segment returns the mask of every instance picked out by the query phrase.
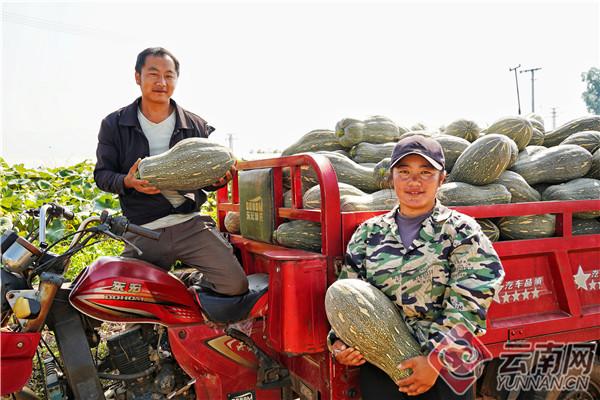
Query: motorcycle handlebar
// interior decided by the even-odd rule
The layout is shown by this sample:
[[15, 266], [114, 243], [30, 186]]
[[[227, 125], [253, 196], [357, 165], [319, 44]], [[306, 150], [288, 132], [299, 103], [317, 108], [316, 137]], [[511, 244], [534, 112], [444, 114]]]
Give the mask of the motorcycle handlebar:
[[158, 240], [160, 236], [160, 233], [134, 224], [129, 223], [127, 226], [126, 230], [129, 232], [154, 240]]
[[52, 206], [51, 211], [53, 215], [59, 217], [61, 216], [68, 220], [72, 220], [74, 217], [74, 212], [64, 207], [57, 204], [52, 204]]
[[110, 216], [106, 210], [104, 210], [101, 215], [100, 220], [102, 223], [106, 223], [110, 228], [109, 228], [112, 233], [118, 236], [123, 236], [124, 233], [128, 232], [154, 240], [158, 240], [160, 236], [160, 233], [150, 229], [142, 227], [132, 223], [124, 216]]

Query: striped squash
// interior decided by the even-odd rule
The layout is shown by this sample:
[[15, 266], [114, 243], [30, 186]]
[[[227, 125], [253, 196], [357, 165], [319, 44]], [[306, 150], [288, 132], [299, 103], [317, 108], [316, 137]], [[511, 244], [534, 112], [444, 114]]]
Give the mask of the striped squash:
[[510, 145], [510, 149], [511, 155], [509, 163], [507, 167], [507, 169], [508, 169], [513, 166], [516, 162], [518, 158], [519, 152], [518, 148], [515, 142], [511, 140]]
[[528, 145], [528, 146], [535, 145], [541, 146], [544, 142], [544, 133], [538, 129], [534, 127], [532, 133], [532, 137]]
[[273, 242], [281, 246], [306, 250], [308, 251], [319, 252], [321, 251], [321, 224], [309, 221], [301, 220], [294, 220], [280, 224], [273, 233], [272, 238]]
[[361, 211], [390, 210], [398, 204], [398, 200], [394, 190], [390, 189], [384, 189], [373, 193], [358, 196], [356, 195], [345, 195], [341, 197], [340, 207], [342, 212]]
[[357, 163], [377, 163], [383, 159], [383, 158], [390, 157], [395, 146], [395, 142], [376, 144], [366, 142], [362, 142], [353, 147], [350, 151], [350, 158]]
[[514, 142], [506, 136], [495, 134], [489, 134], [479, 138], [468, 146], [456, 161], [447, 179], [453, 182], [462, 182], [474, 185], [485, 185], [493, 182], [498, 179], [502, 172], [507, 169], [513, 156], [513, 150]]
[[600, 222], [596, 219], [585, 219], [573, 218], [572, 223], [572, 234], [575, 235], [600, 234]]
[[596, 131], [583, 131], [574, 134], [570, 136], [561, 142], [560, 145], [571, 144], [578, 145], [589, 151], [590, 153], [594, 153], [598, 149], [600, 148], [600, 132]]
[[183, 191], [200, 189], [213, 184], [225, 176], [235, 163], [235, 158], [230, 149], [207, 139], [194, 137], [181, 140], [166, 152], [142, 159], [138, 166], [137, 174], [139, 179], [147, 180], [152, 185], [161, 190], [178, 190]]
[[[378, 184], [374, 176], [373, 169], [361, 166], [345, 156], [332, 152], [320, 151], [315, 154], [321, 154], [327, 157], [331, 163], [336, 173], [338, 181], [349, 184], [365, 192], [373, 192], [379, 189]], [[316, 175], [312, 169], [303, 170], [303, 183], [309, 187], [315, 186], [318, 182]]]
[[517, 116], [512, 117], [507, 117], [499, 119], [485, 130], [486, 134], [499, 134], [507, 136], [513, 140], [517, 145], [519, 151], [523, 150], [529, 143], [533, 134], [533, 127], [531, 123], [528, 119]]
[[231, 233], [235, 234], [239, 234], [240, 232], [240, 213], [238, 212], [232, 211], [228, 211], [224, 219], [224, 225], [226, 230]]
[[455, 121], [454, 121], [447, 126], [444, 131], [444, 134], [453, 136], [461, 138], [471, 142], [475, 141], [480, 135], [481, 128], [473, 121], [466, 119], [460, 119]]
[[443, 134], [443, 135], [434, 136], [433, 139], [437, 141], [441, 146], [444, 154], [445, 162], [445, 167], [446, 171], [451, 171], [456, 161], [459, 157], [466, 149], [470, 144], [468, 140], [455, 136]]
[[593, 153], [591, 164], [591, 167], [587, 174], [586, 173], [585, 177], [595, 179], [600, 179], [600, 148]]
[[592, 155], [588, 151], [577, 145], [561, 145], [542, 150], [534, 153], [527, 157], [520, 158], [510, 169], [520, 175], [531, 185], [544, 182], [549, 183], [559, 183], [585, 176], [591, 168]]
[[361, 352], [367, 361], [381, 369], [395, 381], [408, 376], [413, 372], [407, 369], [403, 370], [396, 368], [401, 362], [420, 354], [419, 346], [406, 325], [397, 308], [385, 294], [368, 283], [357, 279], [343, 279], [335, 282], [328, 288], [325, 298], [325, 308], [327, 317], [336, 335], [345, 343]]
[[511, 203], [528, 202], [540, 201], [541, 197], [540, 193], [529, 185], [520, 175], [512, 171], [504, 171], [494, 183], [504, 185], [511, 194]]
[[287, 156], [304, 152], [307, 152], [323, 150], [327, 151], [342, 150], [345, 148], [339, 143], [334, 131], [321, 129], [317, 129], [309, 132], [304, 135], [291, 145], [284, 150], [281, 155], [283, 156]]
[[495, 242], [499, 240], [500, 234], [499, 228], [497, 227], [491, 219], [477, 219], [476, 221], [480, 226], [483, 232], [490, 240], [490, 241]]
[[[529, 145], [522, 151], [518, 153], [517, 158], [515, 162], [513, 165], [518, 162], [524, 162], [524, 161], [529, 159], [532, 155], [538, 152], [545, 150], [547, 150], [547, 147], [542, 146], [538, 145]], [[508, 168], [510, 169], [512, 166]]]
[[499, 220], [498, 225], [502, 239], [510, 240], [521, 239], [531, 239], [549, 237], [554, 236], [555, 230], [555, 215], [545, 214], [543, 215], [517, 216], [509, 217], [503, 217]]
[[[585, 178], [579, 178], [557, 185], [549, 186], [543, 193], [541, 198], [545, 201], [557, 201], [580, 200], [593, 200], [600, 199], [600, 180]], [[586, 212], [574, 213], [573, 215], [578, 218], [589, 219], [595, 218], [600, 216], [600, 211], [592, 211]]]
[[408, 131], [400, 135], [398, 141], [406, 138], [412, 136], [418, 135], [427, 137], [431, 137], [433, 138], [441, 134], [437, 131], [423, 130], [417, 130], [415, 131]]
[[568, 137], [578, 132], [591, 130], [596, 131], [600, 131], [600, 116], [596, 115], [591, 116], [587, 116], [575, 119], [568, 122], [556, 129], [545, 133], [544, 144], [545, 146], [549, 147], [558, 145]]
[[540, 115], [533, 113], [529, 113], [526, 117], [532, 125], [534, 129], [536, 129], [542, 132], [543, 134], [545, 131], [544, 121], [543, 119]]
[[480, 186], [471, 185], [466, 183], [458, 182], [443, 183], [438, 190], [437, 197], [441, 203], [447, 206], [461, 206], [495, 204], [502, 204], [509, 203], [511, 199], [511, 194], [503, 185], [497, 184], [491, 184]]
[[[312, 187], [306, 191], [303, 197], [303, 205], [305, 209], [321, 209], [321, 201], [320, 184]], [[340, 197], [342, 200], [346, 196], [361, 196], [368, 195], [356, 187], [339, 181], [338, 186]]]
[[398, 127], [391, 119], [381, 116], [375, 116], [362, 120], [347, 118], [343, 119], [336, 124], [336, 134], [340, 144], [346, 148], [350, 148], [361, 142], [378, 143], [384, 143], [397, 141], [401, 133], [405, 132], [404, 128]]

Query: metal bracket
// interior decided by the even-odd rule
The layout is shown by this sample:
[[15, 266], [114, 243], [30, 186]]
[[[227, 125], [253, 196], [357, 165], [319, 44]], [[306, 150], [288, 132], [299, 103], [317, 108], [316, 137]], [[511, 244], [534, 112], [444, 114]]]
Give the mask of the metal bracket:
[[[26, 290], [15, 290], [9, 291], [6, 295], [7, 300], [12, 310], [14, 310], [14, 306], [17, 300], [22, 297], [25, 298], [37, 301], [39, 301], [39, 294], [38, 290], [32, 289]], [[29, 320], [25, 319], [17, 319], [21, 327], [25, 327]]]

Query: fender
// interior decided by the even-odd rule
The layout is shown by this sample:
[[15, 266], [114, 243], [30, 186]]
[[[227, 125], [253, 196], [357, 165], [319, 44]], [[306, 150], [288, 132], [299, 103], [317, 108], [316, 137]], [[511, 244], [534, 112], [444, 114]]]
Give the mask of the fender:
[[21, 389], [27, 382], [32, 372], [32, 364], [35, 353], [41, 337], [41, 333], [37, 332], [26, 333], [10, 332], [3, 332], [0, 336], [0, 376], [5, 377], [10, 377], [10, 379], [0, 379], [0, 395], [4, 396]]

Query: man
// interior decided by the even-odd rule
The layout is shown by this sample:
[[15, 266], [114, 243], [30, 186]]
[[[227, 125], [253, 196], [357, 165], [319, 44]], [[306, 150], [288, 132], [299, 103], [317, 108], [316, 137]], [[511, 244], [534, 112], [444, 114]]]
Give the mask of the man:
[[[135, 80], [141, 90], [141, 96], [131, 104], [108, 115], [102, 122], [98, 137], [97, 162], [94, 172], [94, 178], [99, 188], [105, 191], [118, 194], [123, 214], [133, 223], [161, 232], [160, 240], [156, 241], [130, 234], [125, 237], [144, 252], [140, 257], [168, 271], [176, 260], [197, 270], [193, 277], [196, 283], [223, 295], [239, 295], [247, 292], [248, 282], [242, 268], [233, 253], [232, 246], [219, 234], [211, 217], [199, 215], [198, 211], [207, 198], [203, 190], [186, 193], [175, 191], [161, 191], [144, 180], [136, 179], [136, 171], [141, 158], [165, 152], [183, 139], [193, 137], [207, 137], [214, 129], [201, 118], [179, 106], [171, 97], [175, 89], [179, 73], [179, 61], [163, 47], [147, 48], [138, 55], [135, 67]], [[227, 177], [204, 189], [211, 191], [223, 187], [232, 176], [228, 173]], [[131, 246], [126, 245], [123, 256], [134, 257], [138, 255]]]

